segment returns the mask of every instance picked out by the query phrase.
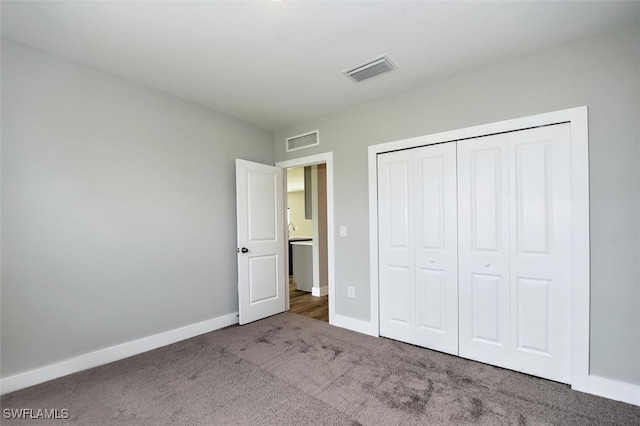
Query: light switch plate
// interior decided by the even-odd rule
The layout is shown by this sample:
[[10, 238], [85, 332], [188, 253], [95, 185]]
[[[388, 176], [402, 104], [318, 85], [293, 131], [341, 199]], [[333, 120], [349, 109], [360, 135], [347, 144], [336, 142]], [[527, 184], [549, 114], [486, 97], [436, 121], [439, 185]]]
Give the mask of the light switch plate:
[[340, 237], [347, 237], [347, 226], [343, 226], [345, 225], [339, 227], [339, 233]]

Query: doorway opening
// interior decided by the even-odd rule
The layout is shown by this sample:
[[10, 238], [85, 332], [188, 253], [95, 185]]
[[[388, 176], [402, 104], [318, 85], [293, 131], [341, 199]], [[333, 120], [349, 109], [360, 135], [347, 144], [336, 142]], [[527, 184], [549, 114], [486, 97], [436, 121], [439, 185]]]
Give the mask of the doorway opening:
[[326, 242], [327, 238], [326, 217], [326, 164], [322, 163], [316, 165], [287, 169], [287, 215], [289, 259], [288, 265], [289, 279], [289, 292], [290, 312], [329, 322], [328, 302], [327, 257]]
[[332, 158], [332, 154], [328, 153], [279, 163], [275, 165], [286, 169], [286, 179], [287, 205], [286, 212], [288, 243], [288, 263], [287, 267], [289, 279], [287, 307], [290, 312], [331, 323], [333, 300], [333, 219]]

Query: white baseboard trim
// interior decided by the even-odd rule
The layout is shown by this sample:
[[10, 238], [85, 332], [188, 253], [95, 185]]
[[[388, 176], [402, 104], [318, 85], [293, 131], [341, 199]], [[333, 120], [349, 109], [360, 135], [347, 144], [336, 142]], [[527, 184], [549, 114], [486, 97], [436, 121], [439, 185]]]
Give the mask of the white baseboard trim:
[[326, 296], [328, 293], [328, 287], [326, 286], [324, 287], [312, 287], [312, 295], [316, 297]]
[[640, 385], [631, 384], [593, 375], [590, 375], [588, 393], [589, 393], [611, 399], [620, 401], [635, 405], [640, 406]]
[[64, 376], [119, 360], [196, 336], [238, 323], [237, 313], [232, 313], [157, 334], [70, 358], [60, 362], [15, 375], [0, 379], [0, 394], [5, 394]]
[[336, 314], [330, 317], [330, 324], [339, 327], [344, 328], [361, 333], [376, 337], [380, 337], [378, 335], [377, 328], [370, 322]]

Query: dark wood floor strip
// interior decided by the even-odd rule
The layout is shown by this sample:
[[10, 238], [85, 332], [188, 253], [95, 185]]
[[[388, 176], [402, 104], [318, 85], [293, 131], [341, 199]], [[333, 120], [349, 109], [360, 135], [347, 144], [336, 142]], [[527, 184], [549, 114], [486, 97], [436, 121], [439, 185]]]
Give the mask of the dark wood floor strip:
[[329, 322], [328, 305], [328, 296], [316, 297], [311, 294], [311, 293], [303, 291], [297, 289], [292, 277], [291, 276], [289, 281], [290, 297], [290, 312], [327, 322]]

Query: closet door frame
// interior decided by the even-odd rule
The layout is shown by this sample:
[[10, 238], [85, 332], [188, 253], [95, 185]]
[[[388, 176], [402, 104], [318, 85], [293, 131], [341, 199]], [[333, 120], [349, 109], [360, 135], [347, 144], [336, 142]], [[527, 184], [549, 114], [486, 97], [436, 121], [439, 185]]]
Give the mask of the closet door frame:
[[367, 334], [379, 336], [379, 284], [378, 241], [377, 156], [382, 153], [445, 142], [449, 142], [555, 124], [566, 123], [570, 124], [571, 144], [571, 182], [572, 277], [571, 300], [572, 305], [571, 322], [571, 388], [588, 393], [589, 368], [590, 288], [589, 255], [589, 179], [588, 156], [588, 108], [584, 106], [574, 108], [438, 133], [369, 146], [368, 154], [370, 249], [370, 322], [367, 328]]

